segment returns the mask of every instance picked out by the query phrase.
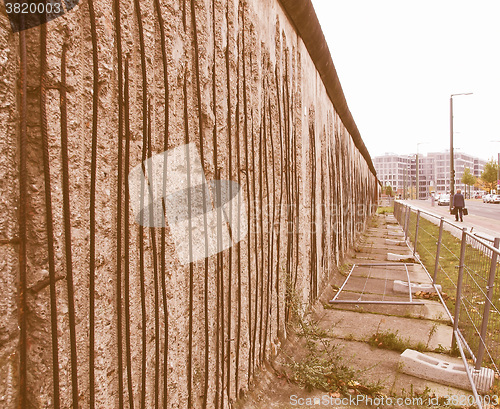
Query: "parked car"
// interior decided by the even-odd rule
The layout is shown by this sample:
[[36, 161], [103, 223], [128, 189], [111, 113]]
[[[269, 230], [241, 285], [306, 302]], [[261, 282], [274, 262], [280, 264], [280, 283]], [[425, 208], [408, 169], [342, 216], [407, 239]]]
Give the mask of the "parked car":
[[439, 206], [445, 206], [450, 204], [450, 195], [448, 194], [443, 194], [439, 196], [438, 203]]
[[483, 199], [483, 203], [489, 203], [490, 201], [490, 199], [492, 195], [491, 194], [488, 194], [484, 195], [482, 199]]
[[496, 194], [497, 195], [492, 195], [491, 199], [490, 200], [491, 203], [500, 203], [500, 195]]

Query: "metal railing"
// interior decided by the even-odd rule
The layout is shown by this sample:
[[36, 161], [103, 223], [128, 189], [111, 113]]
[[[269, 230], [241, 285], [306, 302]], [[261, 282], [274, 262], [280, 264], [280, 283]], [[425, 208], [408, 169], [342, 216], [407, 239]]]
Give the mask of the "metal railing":
[[[453, 323], [453, 347], [458, 349], [464, 362], [478, 407], [482, 407], [482, 401], [478, 392], [486, 393], [491, 386], [491, 380], [500, 375], [500, 286], [495, 286], [495, 280], [500, 274], [499, 256], [500, 238], [495, 238], [493, 242], [469, 233], [467, 229], [450, 222], [439, 216], [416, 208], [396, 200], [394, 204], [394, 215], [404, 231], [406, 240], [414, 255], [420, 262], [432, 278], [435, 290]], [[473, 362], [472, 366], [467, 362]]]

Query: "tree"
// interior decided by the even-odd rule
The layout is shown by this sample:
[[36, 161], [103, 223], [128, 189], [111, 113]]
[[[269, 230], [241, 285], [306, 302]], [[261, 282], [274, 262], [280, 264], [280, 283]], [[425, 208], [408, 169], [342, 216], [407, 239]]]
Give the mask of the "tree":
[[462, 183], [469, 187], [469, 193], [468, 197], [470, 198], [470, 188], [476, 183], [477, 179], [471, 172], [469, 168], [465, 168], [464, 171], [463, 175], [461, 179]]
[[393, 193], [393, 190], [391, 185], [386, 185], [384, 188], [384, 193], [389, 196], [392, 197]]
[[489, 192], [491, 192], [491, 190], [496, 188], [497, 178], [498, 165], [497, 164], [492, 158], [491, 160], [487, 162], [481, 175], [481, 179], [484, 183]]

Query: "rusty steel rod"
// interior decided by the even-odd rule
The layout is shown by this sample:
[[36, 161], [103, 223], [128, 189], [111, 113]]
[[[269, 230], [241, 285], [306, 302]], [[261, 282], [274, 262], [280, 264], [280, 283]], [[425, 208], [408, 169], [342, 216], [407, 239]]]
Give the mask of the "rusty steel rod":
[[[239, 368], [240, 358], [242, 315], [242, 280], [241, 257], [241, 241], [238, 241], [236, 251], [237, 249], [237, 284], [238, 288], [237, 295], [237, 328], [235, 354], [235, 389], [236, 397], [238, 397], [239, 391]], [[237, 51], [236, 58], [236, 96], [235, 119], [236, 135], [235, 139], [236, 151], [236, 171], [239, 188], [242, 189], [241, 184], [241, 156], [239, 139], [240, 135], [240, 122], [239, 120], [240, 112], [240, 35], [241, 34], [237, 33], [236, 40]], [[241, 211], [240, 201], [238, 201], [238, 233], [241, 234], [241, 224], [240, 209]], [[230, 89], [230, 84], [228, 80], [228, 89]]]
[[[90, 229], [90, 257], [89, 272], [90, 276], [89, 285], [89, 383], [90, 405], [91, 409], [95, 409], [95, 287], [96, 253], [96, 196], [97, 167], [98, 113], [99, 89], [98, 45], [97, 40], [96, 19], [93, 0], [88, 0], [89, 15], [90, 19], [92, 44], [93, 78], [92, 139], [91, 158], [91, 178], [89, 211]], [[76, 404], [75, 408], [79, 406], [77, 401]]]
[[19, 263], [18, 298], [19, 354], [18, 395], [17, 409], [23, 409], [28, 406], [27, 385], [27, 305], [26, 299], [27, 281], [27, 220], [28, 190], [27, 151], [28, 145], [27, 134], [27, 59], [26, 38], [24, 29], [24, 15], [20, 14], [20, 21], [21, 30], [19, 34], [19, 52], [20, 58], [19, 81], [20, 103], [19, 121], [20, 125], [19, 138], [19, 208], [18, 216], [19, 224]]
[[[130, 213], [130, 197], [129, 184], [124, 182], [125, 197], [124, 212], [124, 310], [125, 332], [125, 345], [127, 378], [128, 402], [130, 409], [134, 408], [131, 349], [131, 339], [130, 322], [131, 318], [130, 309]], [[129, 61], [127, 57], [125, 61], [124, 82], [124, 115], [125, 137], [125, 146], [124, 169], [125, 174], [128, 175], [130, 170], [130, 142], [131, 138], [130, 121], [129, 68]]]
[[[223, 302], [224, 298], [223, 285], [223, 264], [219, 250], [217, 247], [218, 252], [216, 258], [216, 339], [215, 346], [216, 350], [215, 357], [216, 362], [215, 391], [215, 408], [219, 409], [219, 400], [221, 408], [224, 407], [223, 402], [223, 396], [224, 374], [220, 374], [224, 361], [224, 353], [220, 346], [224, 344], [224, 306]], [[212, 132], [214, 175], [218, 172], [217, 128], [217, 119], [218, 121], [217, 108], [216, 79], [216, 31], [215, 0], [212, 0], [211, 4], [212, 8], [212, 25], [213, 45], [212, 56], [213, 60], [212, 65], [212, 97], [214, 124]], [[206, 273], [204, 290], [205, 292], [205, 348], [205, 388], [207, 388], [209, 379], [209, 343], [208, 336], [209, 326], [208, 315], [209, 311], [208, 298], [208, 276]], [[220, 233], [221, 233], [220, 203], [216, 200], [217, 218], [217, 245], [219, 246]], [[208, 388], [204, 396], [204, 408], [208, 397]], [[220, 189], [217, 189], [217, 200]], [[216, 176], [216, 180], [220, 180], [220, 177]], [[222, 377], [222, 382], [219, 381]]]
[[[189, 311], [188, 334], [187, 368], [187, 384], [188, 400], [187, 405], [189, 409], [193, 407], [192, 396], [192, 371], [193, 349], [193, 339], [192, 335], [193, 327], [193, 318], [192, 314], [193, 302], [194, 270], [193, 262], [189, 261]], [[191, 217], [191, 199], [190, 161], [189, 154], [188, 152], [187, 165], [187, 181], [188, 229], [188, 245], [190, 260], [192, 260], [193, 250], [192, 224]], [[185, 68], [184, 73], [183, 89], [184, 103], [184, 120], [185, 142], [186, 146], [189, 142], [189, 121], [188, 112], [187, 79], [187, 68]]]
[[[144, 237], [143, 214], [141, 211], [141, 221], [139, 224], [138, 241], [139, 239], [139, 266], [140, 288], [141, 313], [142, 321], [142, 331], [141, 372], [141, 389], [140, 408], [145, 409], [146, 405], [147, 365], [147, 318], [145, 286]], [[142, 83], [142, 117], [143, 121], [142, 128], [142, 157], [141, 162], [143, 167], [146, 159], [148, 131], [148, 95], [147, 76], [146, 55], [142, 14], [139, 0], [134, 0], [134, 12], [136, 17], [138, 30], [140, 54]], [[144, 178], [141, 178], [141, 206], [144, 202], [145, 186]]]
[[116, 46], [117, 52], [118, 76], [118, 124], [117, 181], [116, 187], [117, 191], [116, 234], [116, 302], [117, 328], [118, 392], [118, 404], [119, 408], [124, 408], [124, 383], [123, 360], [123, 349], [122, 292], [123, 279], [122, 274], [122, 247], [123, 225], [123, 211], [122, 207], [123, 201], [123, 185], [124, 181], [123, 170], [123, 150], [124, 128], [123, 89], [123, 55], [121, 37], [121, 17], [120, 0], [114, 0], [113, 3], [115, 18]]
[[[272, 297], [273, 267], [274, 235], [275, 209], [275, 187], [274, 148], [272, 140], [273, 139], [272, 124], [271, 99], [268, 95], [269, 134], [269, 138], [265, 138], [264, 143], [264, 148], [265, 168], [268, 169], [267, 154], [267, 140], [270, 140], [271, 161], [273, 182], [273, 189], [270, 191], [269, 182], [269, 177], [268, 172], [265, 173], [266, 179], [267, 207], [268, 220], [267, 233], [268, 243], [267, 280], [266, 299], [265, 318], [266, 316], [263, 351], [266, 351], [269, 325], [269, 319], [272, 313], [271, 301]], [[273, 199], [272, 220], [270, 214], [270, 206], [269, 201], [272, 195]], [[267, 89], [270, 90], [269, 80], [267, 80]]]
[[[193, 34], [193, 42], [195, 78], [198, 121], [198, 129], [200, 156], [201, 164], [203, 169], [205, 163], [204, 152], [204, 138], [202, 112], [200, 70], [199, 55], [197, 26], [195, 0], [190, 0], [191, 27]], [[204, 267], [205, 278], [209, 275], [208, 266], [208, 244], [207, 221], [207, 210], [206, 189], [202, 188], [203, 215], [204, 237], [205, 252]], [[193, 344], [192, 331], [194, 307], [193, 296], [194, 281], [190, 279], [189, 319], [189, 340], [190, 372], [191, 367]], [[192, 404], [191, 377], [191, 372], [189, 381], [190, 389], [188, 403], [189, 409]], [[204, 282], [208, 285], [208, 279]]]
[[259, 162], [258, 166], [259, 178], [259, 205], [261, 210], [259, 218], [260, 220], [260, 259], [261, 257], [260, 265], [260, 292], [259, 296], [260, 300], [259, 323], [259, 366], [262, 361], [262, 347], [263, 325], [263, 315], [264, 293], [264, 241], [263, 211], [263, 139], [263, 135], [265, 132], [265, 100], [264, 98], [259, 136]]
[[[155, 388], [154, 392], [155, 408], [159, 407], [160, 392], [159, 388], [160, 382], [160, 334], [159, 287], [158, 254], [157, 247], [156, 230], [154, 227], [154, 211], [150, 207], [149, 216], [151, 245], [152, 249], [154, 292], [154, 307], [155, 349], [154, 380]], [[150, 157], [153, 155], [152, 144], [152, 121], [151, 117], [152, 113], [152, 109], [151, 100], [149, 100], [148, 109], [147, 148], [148, 152], [146, 156]], [[154, 198], [151, 184], [148, 184], [148, 188], [150, 203], [154, 203]], [[148, 166], [148, 179], [152, 184], [153, 178], [153, 171], [152, 166]]]
[[[254, 321], [253, 336], [251, 348], [252, 364], [251, 374], [255, 372], [255, 361], [257, 333], [258, 315], [259, 289], [259, 247], [258, 243], [259, 239], [258, 234], [257, 205], [253, 206], [254, 234], [255, 275], [255, 293]], [[252, 106], [250, 111], [251, 127], [251, 151], [252, 195], [251, 197], [254, 204], [256, 204], [257, 197], [256, 196], [256, 174], [258, 171], [255, 164], [255, 146], [254, 111]], [[250, 70], [251, 79], [252, 77], [252, 70]], [[252, 67], [252, 63], [250, 62], [250, 67]], [[250, 54], [250, 60], [251, 62], [251, 52]]]
[[280, 297], [280, 262], [281, 256], [280, 252], [281, 236], [281, 222], [283, 199], [283, 183], [284, 185], [283, 168], [284, 157], [283, 148], [283, 127], [281, 109], [280, 89], [278, 67], [276, 65], [275, 72], [276, 93], [278, 116], [279, 133], [280, 153], [280, 165], [278, 169], [280, 169], [280, 190], [279, 188], [280, 195], [277, 220], [279, 221], [277, 228], [277, 235], [276, 242], [277, 240], [276, 259], [276, 297], [277, 319], [277, 335], [279, 335], [281, 330]]
[[[165, 281], [166, 277], [166, 231], [163, 227], [161, 230], [161, 261], [160, 265], [161, 273], [160, 277], [161, 281], [162, 297], [162, 301], [164, 313], [164, 345], [163, 368], [163, 402], [165, 408], [167, 406], [168, 396], [168, 351], [169, 347], [168, 326], [168, 307], [166, 287]], [[162, 55], [163, 76], [164, 86], [164, 130], [163, 149], [165, 153], [169, 148], [169, 85], [166, 40], [165, 31], [165, 25], [160, 6], [159, 0], [154, 0], [154, 6], [157, 17], [160, 34], [160, 39]], [[162, 198], [166, 197], [165, 196], [167, 177], [166, 171], [167, 167], [167, 156], [165, 156], [162, 190]], [[162, 199], [162, 204], [163, 214], [165, 214], [165, 201]]]
[[[248, 324], [249, 346], [252, 346], [252, 311], [251, 307], [252, 303], [252, 296], [251, 273], [252, 269], [251, 264], [251, 217], [252, 202], [250, 198], [249, 164], [248, 143], [248, 117], [247, 94], [246, 60], [245, 34], [245, 30], [244, 26], [245, 22], [245, 9], [240, 0], [239, 5], [241, 9], [242, 33], [241, 41], [242, 43], [242, 68], [243, 82], [242, 86], [243, 90], [243, 116], [244, 120], [243, 125], [243, 131], [245, 151], [245, 166], [244, 171], [246, 178], [246, 186], [248, 206], [247, 213], [247, 228], [248, 232], [247, 245], [247, 257], [248, 291]], [[249, 351], [248, 358], [248, 364], [247, 381], [248, 387], [250, 387], [251, 377], [252, 355]]]
[[[231, 80], [230, 73], [229, 50], [230, 32], [229, 9], [229, 1], [226, 4], [226, 34], [227, 32], [225, 55], [226, 82], [227, 88], [227, 132], [228, 162], [228, 179], [232, 181], [233, 175], [232, 141], [231, 128], [232, 124], [231, 117]], [[228, 293], [227, 316], [228, 327], [227, 332], [227, 368], [226, 372], [227, 378], [227, 395], [229, 400], [231, 400], [231, 353], [232, 331], [232, 292], [233, 246], [229, 247], [228, 264]], [[233, 207], [231, 201], [228, 218], [232, 227], [233, 219]], [[233, 186], [231, 183], [230, 188], [229, 196], [233, 198]], [[238, 236], [241, 234], [238, 226]], [[234, 243], [234, 236], [231, 234], [233, 241]], [[215, 25], [214, 32], [215, 34]]]
[[66, 278], [68, 298], [68, 307], [70, 338], [71, 360], [72, 396], [74, 407], [77, 407], [79, 397], [78, 388], [78, 368], [76, 326], [76, 315], [74, 297], [74, 291], [72, 249], [71, 220], [69, 172], [68, 137], [67, 110], [66, 62], [67, 45], [65, 42], [62, 49], [61, 68], [60, 104], [61, 118], [61, 149], [62, 171], [63, 206], [64, 220], [65, 242], [66, 274]]
[[52, 357], [53, 404], [55, 409], [60, 407], [59, 381], [58, 331], [57, 316], [57, 301], [56, 282], [54, 241], [53, 220], [51, 188], [50, 163], [46, 108], [47, 94], [47, 27], [43, 23], [40, 29], [40, 122], [43, 156], [45, 202], [46, 210], [47, 250], [49, 269], [50, 295], [51, 325]]

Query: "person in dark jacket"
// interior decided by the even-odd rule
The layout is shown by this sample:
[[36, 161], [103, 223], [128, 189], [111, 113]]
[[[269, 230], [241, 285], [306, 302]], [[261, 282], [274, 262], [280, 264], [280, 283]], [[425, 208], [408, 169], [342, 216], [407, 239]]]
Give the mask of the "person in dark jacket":
[[455, 220], [458, 221], [460, 217], [460, 222], [463, 222], [463, 209], [465, 206], [465, 201], [464, 197], [461, 192], [461, 189], [458, 189], [456, 194], [454, 195], [453, 199], [453, 203], [455, 211]]

